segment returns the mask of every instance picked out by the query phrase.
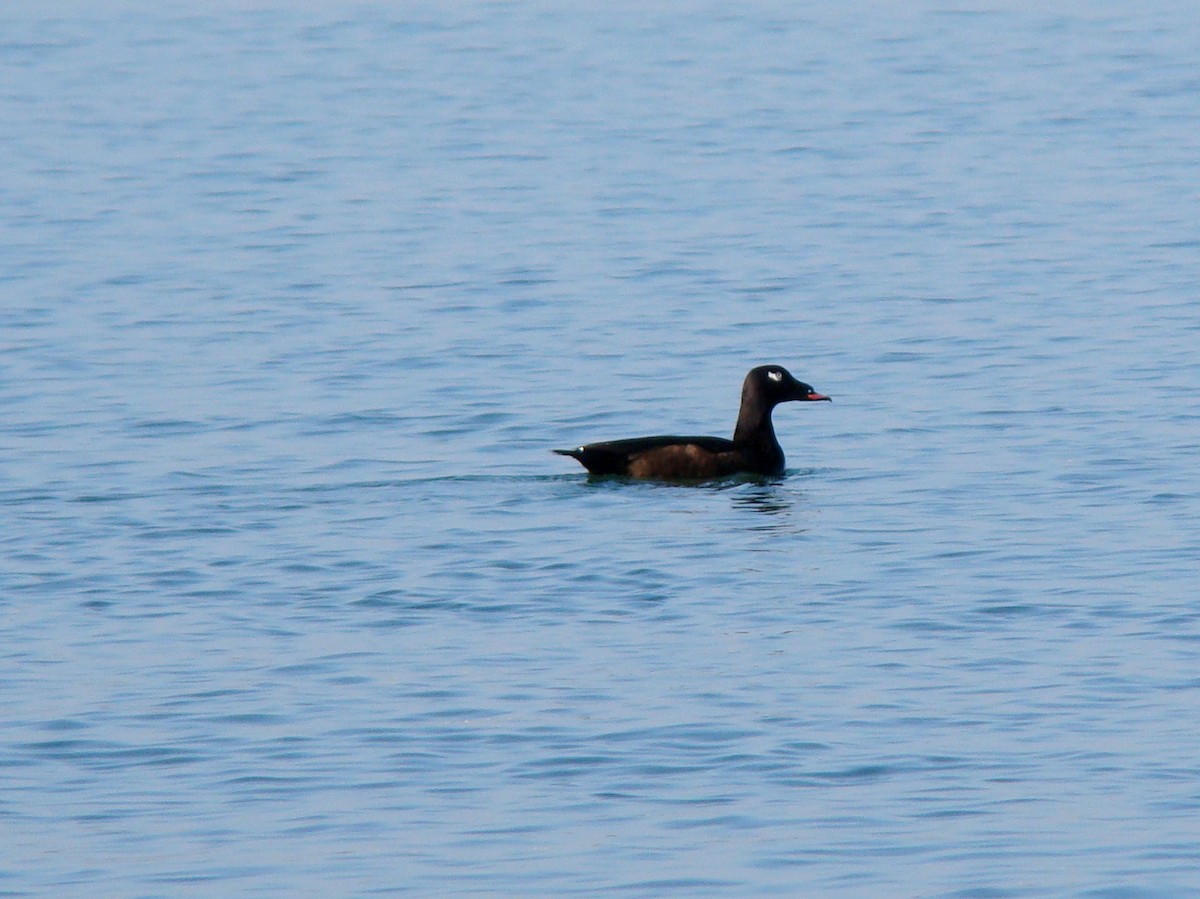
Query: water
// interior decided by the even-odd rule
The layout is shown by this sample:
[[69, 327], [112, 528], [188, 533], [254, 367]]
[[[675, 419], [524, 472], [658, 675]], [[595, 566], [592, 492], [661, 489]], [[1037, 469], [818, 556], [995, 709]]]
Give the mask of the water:
[[[0, 891], [10, 895], [743, 895], [1174, 896], [1200, 891], [1200, 490], [1196, 487], [1200, 157], [1200, 15], [1182, 3], [798, 10], [786, 4], [573, 8], [552, 4], [269, 5], [8, 7], [0, 16], [0, 103], [6, 123], [0, 185], [0, 685]], [[590, 480], [549, 448], [660, 431], [729, 434], [745, 370], [778, 361], [836, 401], [777, 411], [788, 476], [695, 487]]]

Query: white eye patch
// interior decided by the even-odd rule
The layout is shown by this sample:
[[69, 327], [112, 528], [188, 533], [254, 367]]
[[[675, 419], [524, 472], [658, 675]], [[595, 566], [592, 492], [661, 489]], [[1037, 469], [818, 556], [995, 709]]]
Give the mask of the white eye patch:
[[783, 372], [776, 370], [772, 370], [767, 373], [768, 378], [772, 380], [777, 382], [783, 380]]

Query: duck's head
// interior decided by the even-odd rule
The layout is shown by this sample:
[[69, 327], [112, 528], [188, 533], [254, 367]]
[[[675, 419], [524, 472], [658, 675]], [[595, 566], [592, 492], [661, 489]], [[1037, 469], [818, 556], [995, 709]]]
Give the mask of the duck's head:
[[752, 397], [772, 407], [778, 403], [790, 401], [831, 401], [831, 397], [817, 393], [810, 385], [796, 379], [783, 366], [773, 365], [755, 367], [747, 375], [743, 389], [743, 400]]

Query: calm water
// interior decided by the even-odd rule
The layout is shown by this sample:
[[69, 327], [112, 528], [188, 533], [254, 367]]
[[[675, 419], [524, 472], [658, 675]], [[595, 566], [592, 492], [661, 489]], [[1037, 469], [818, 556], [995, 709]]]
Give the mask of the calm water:
[[[1126, 2], [856, 10], [767, 3], [574, 9], [556, 4], [118, 6], [9, 4], [0, 15], [0, 690], [0, 893], [7, 895], [527, 895], [1182, 896], [1200, 892], [1200, 391], [1200, 59], [1200, 14], [1189, 4]], [[550, 447], [662, 431], [729, 434], [745, 370], [781, 362], [836, 402], [777, 411], [787, 477], [687, 487], [591, 480]]]

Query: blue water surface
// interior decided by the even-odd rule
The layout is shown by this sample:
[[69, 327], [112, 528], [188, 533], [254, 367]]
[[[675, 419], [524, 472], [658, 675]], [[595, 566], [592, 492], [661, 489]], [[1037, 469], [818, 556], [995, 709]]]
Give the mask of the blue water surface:
[[[1200, 892], [1200, 305], [1200, 11], [1180, 3], [921, 3], [865, 9], [836, 4], [275, 3], [6, 5], [0, 18], [0, 697], [0, 895], [1188, 896]], [[746, 369], [779, 362], [835, 402], [780, 407], [775, 420], [790, 465], [786, 477], [687, 486], [594, 479], [550, 448], [645, 433], [730, 434]]]

